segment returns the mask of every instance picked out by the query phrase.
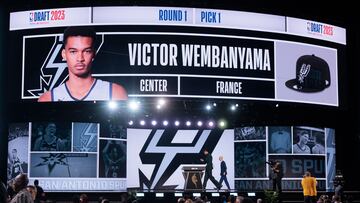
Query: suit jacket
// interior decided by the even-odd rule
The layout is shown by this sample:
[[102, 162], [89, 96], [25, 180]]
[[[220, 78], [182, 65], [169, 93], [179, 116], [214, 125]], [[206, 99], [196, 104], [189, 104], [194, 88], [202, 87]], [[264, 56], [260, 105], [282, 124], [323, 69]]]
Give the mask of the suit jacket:
[[206, 156], [205, 160], [206, 166], [206, 170], [209, 171], [213, 169], [212, 160], [212, 155], [211, 157], [210, 153]]
[[227, 175], [227, 167], [225, 161], [221, 161], [221, 171], [220, 175]]
[[283, 173], [283, 169], [281, 164], [279, 164], [276, 168], [276, 165], [273, 169], [272, 167], [272, 179], [282, 179], [284, 174]]

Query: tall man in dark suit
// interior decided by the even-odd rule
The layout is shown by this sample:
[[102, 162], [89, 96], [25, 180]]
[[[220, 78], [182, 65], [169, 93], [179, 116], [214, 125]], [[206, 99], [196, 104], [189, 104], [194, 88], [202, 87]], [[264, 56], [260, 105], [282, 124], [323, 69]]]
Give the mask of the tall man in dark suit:
[[283, 169], [281, 164], [280, 161], [277, 160], [273, 166], [271, 166], [271, 167], [273, 174], [272, 178], [273, 182], [273, 189], [274, 191], [278, 191], [279, 195], [282, 191], [281, 182], [284, 174], [283, 173]]
[[229, 190], [230, 190], [230, 186], [227, 179], [227, 167], [225, 162], [223, 156], [219, 156], [219, 161], [221, 162], [220, 167], [221, 167], [221, 171], [220, 175], [221, 177], [219, 181], [219, 182], [221, 185], [223, 181], [224, 181], [228, 189]]
[[204, 178], [203, 185], [203, 189], [206, 189], [206, 187], [208, 179], [210, 179], [216, 187], [218, 189], [219, 189], [223, 186], [213, 177], [212, 172], [213, 166], [212, 161], [212, 157], [210, 153], [209, 153], [207, 149], [204, 149], [203, 154], [204, 152], [205, 157], [205, 161], [204, 159], [200, 159], [201, 161], [206, 163], [205, 175]]

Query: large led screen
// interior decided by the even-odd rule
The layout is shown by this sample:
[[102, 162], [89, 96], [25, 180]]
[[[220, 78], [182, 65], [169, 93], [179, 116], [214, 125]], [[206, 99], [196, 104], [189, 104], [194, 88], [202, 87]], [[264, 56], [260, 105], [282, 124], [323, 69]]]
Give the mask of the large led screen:
[[[231, 129], [211, 128], [194, 128], [172, 127], [147, 129], [143, 128], [125, 128], [120, 125], [116, 128], [112, 125], [102, 125], [97, 123], [59, 122], [32, 122], [28, 123], [12, 123], [9, 127], [8, 160], [8, 179], [10, 180], [20, 173], [28, 173], [31, 182], [37, 179], [46, 191], [148, 191], [195, 191], [205, 189], [212, 192], [220, 178], [222, 160], [225, 164], [227, 169], [227, 179], [231, 190], [244, 191], [256, 191], [272, 189], [271, 172], [268, 162], [278, 160], [283, 165], [284, 177], [282, 182], [284, 190], [301, 190], [300, 182], [305, 171], [310, 170], [317, 179], [319, 190], [333, 190], [333, 185], [332, 181], [335, 175], [335, 133], [333, 129], [302, 126], [250, 126]], [[211, 155], [212, 173], [214, 180], [210, 179], [204, 187], [205, 172], [207, 159], [205, 150]], [[224, 181], [221, 190], [228, 189]]]
[[[339, 106], [338, 70], [344, 60], [343, 52], [346, 42], [345, 29], [323, 23], [281, 16], [211, 9], [169, 8], [154, 7], [86, 7], [82, 8], [50, 9], [16, 12], [10, 14], [11, 50], [10, 57], [18, 60], [10, 60], [13, 74], [21, 75], [21, 81], [13, 80], [14, 87], [22, 87], [12, 95], [13, 100], [50, 101], [66, 101], [124, 99], [128, 97], [156, 97], [236, 99], [309, 103], [335, 106]], [[64, 41], [71, 42], [62, 34], [68, 26], [79, 27], [79, 25], [91, 27], [97, 34], [88, 63], [81, 63], [78, 67], [87, 65], [91, 66], [90, 75], [98, 80], [91, 80], [84, 89], [78, 89], [74, 84], [72, 75], [67, 71], [73, 69]], [[116, 91], [121, 88], [121, 96], [116, 98]], [[106, 89], [101, 97], [98, 89]], [[318, 30], [313, 27], [321, 27], [327, 30]], [[132, 13], [137, 13], [136, 18], [132, 18]], [[44, 93], [50, 91], [44, 99]]]

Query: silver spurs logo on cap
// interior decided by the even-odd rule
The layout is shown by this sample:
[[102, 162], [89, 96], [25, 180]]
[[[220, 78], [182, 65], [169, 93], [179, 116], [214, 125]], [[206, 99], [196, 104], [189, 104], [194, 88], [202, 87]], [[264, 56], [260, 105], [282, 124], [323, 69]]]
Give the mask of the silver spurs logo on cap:
[[298, 79], [299, 83], [302, 83], [300, 84], [304, 83], [304, 79], [308, 74], [310, 72], [311, 66], [310, 64], [302, 64], [301, 68], [300, 68], [298, 77], [299, 77]]

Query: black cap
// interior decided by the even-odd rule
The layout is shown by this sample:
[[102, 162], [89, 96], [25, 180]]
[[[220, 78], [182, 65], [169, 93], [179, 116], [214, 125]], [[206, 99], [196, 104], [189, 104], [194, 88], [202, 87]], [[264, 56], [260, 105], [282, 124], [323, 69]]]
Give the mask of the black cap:
[[301, 92], [317, 92], [321, 91], [330, 86], [330, 72], [328, 63], [323, 59], [314, 55], [303, 55], [297, 60], [296, 65], [296, 78], [289, 80], [284, 84], [289, 88]]

